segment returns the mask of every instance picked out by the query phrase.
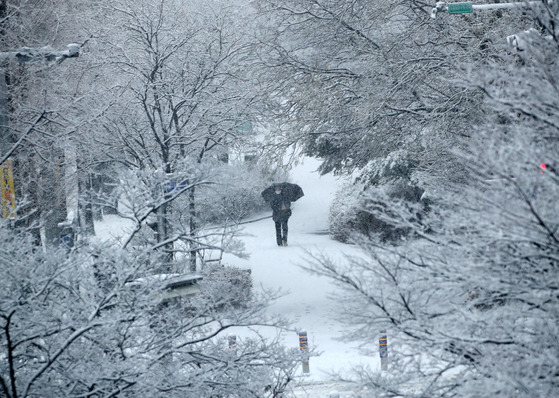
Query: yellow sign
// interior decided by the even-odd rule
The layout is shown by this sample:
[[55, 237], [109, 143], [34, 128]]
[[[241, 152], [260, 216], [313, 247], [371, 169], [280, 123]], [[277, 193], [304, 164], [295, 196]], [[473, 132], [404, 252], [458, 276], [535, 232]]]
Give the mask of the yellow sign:
[[14, 185], [12, 160], [9, 159], [0, 165], [0, 189], [2, 205], [2, 213], [4, 218], [16, 218], [16, 207]]

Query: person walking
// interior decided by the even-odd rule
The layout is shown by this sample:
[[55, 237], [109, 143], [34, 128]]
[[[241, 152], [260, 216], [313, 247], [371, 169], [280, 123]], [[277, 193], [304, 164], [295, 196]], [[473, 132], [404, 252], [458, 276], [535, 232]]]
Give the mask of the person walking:
[[275, 188], [275, 195], [270, 203], [272, 208], [272, 218], [275, 223], [276, 239], [278, 246], [287, 246], [288, 224], [289, 217], [292, 215], [291, 202], [287, 198], [285, 194], [282, 194], [282, 190], [279, 186]]
[[302, 190], [297, 184], [284, 183], [279, 184], [275, 184], [263, 191], [262, 194], [263, 198], [269, 203], [272, 209], [272, 218], [275, 224], [276, 240], [278, 246], [288, 246], [288, 220], [292, 214], [291, 203], [304, 195]]

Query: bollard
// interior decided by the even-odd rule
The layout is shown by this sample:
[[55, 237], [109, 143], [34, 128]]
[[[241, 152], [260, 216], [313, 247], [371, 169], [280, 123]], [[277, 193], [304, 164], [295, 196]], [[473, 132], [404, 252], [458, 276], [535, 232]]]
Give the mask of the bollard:
[[303, 373], [310, 373], [309, 355], [308, 352], [308, 343], [307, 332], [303, 330], [299, 332], [299, 344], [302, 355], [303, 360], [302, 361]]
[[387, 346], [387, 333], [386, 331], [382, 331], [380, 332], [379, 343], [379, 352], [381, 364], [381, 371], [383, 371], [387, 370], [388, 353]]
[[237, 342], [237, 340], [236, 335], [229, 335], [228, 338], [228, 346], [230, 349], [235, 347]]

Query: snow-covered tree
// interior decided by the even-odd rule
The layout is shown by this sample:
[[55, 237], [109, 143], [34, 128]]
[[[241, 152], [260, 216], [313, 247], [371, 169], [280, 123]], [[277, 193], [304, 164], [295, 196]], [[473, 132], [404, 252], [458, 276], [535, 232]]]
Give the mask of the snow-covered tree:
[[465, 176], [451, 150], [461, 144], [461, 138], [472, 134], [472, 126], [483, 119], [485, 113], [480, 92], [474, 87], [461, 86], [454, 83], [472, 69], [483, 68], [500, 39], [500, 29], [518, 24], [518, 14], [500, 12], [455, 18], [430, 18], [432, 6], [421, 1], [350, 1], [311, 0], [301, 1], [258, 1], [278, 29], [270, 29], [267, 50], [269, 54], [261, 56], [273, 73], [282, 75], [271, 89], [277, 98], [278, 120], [284, 121], [284, 134], [274, 134], [272, 139], [291, 145], [294, 141], [302, 145], [306, 153], [323, 159], [320, 171], [353, 174], [365, 191], [374, 185], [388, 190], [409, 185], [412, 192], [418, 189], [434, 191]]
[[361, 336], [364, 346], [375, 355], [379, 355], [371, 344], [382, 329], [388, 332], [388, 377], [369, 369], [358, 369], [358, 375], [376, 396], [409, 396], [550, 397], [559, 394], [559, 354], [555, 326], [559, 323], [558, 250], [559, 211], [555, 197], [559, 191], [559, 176], [554, 161], [558, 158], [559, 124], [559, 101], [557, 75], [559, 55], [559, 36], [556, 29], [559, 7], [553, 2], [532, 9], [541, 31], [516, 32], [524, 45], [519, 53], [503, 47], [483, 68], [472, 72], [467, 81], [477, 83], [485, 93], [485, 107], [494, 111], [479, 125], [456, 156], [469, 178], [467, 182], [450, 185], [448, 189], [431, 198], [431, 210], [393, 199], [378, 189], [368, 212], [394, 226], [411, 230], [410, 238], [393, 246], [382, 244], [376, 237], [356, 238], [364, 252], [342, 265], [318, 258], [312, 269], [332, 278], [345, 288], [348, 295], [341, 301], [346, 319], [357, 329], [353, 336]]
[[[89, 129], [102, 107], [102, 101], [92, 99], [95, 75], [89, 73], [92, 59], [87, 51], [83, 51], [83, 45], [87, 42], [92, 30], [86, 31], [84, 21], [88, 21], [90, 29], [96, 19], [96, 7], [85, 1], [70, 2], [22, 0], [2, 2], [1, 36], [2, 50], [13, 56], [3, 59], [2, 64], [6, 86], [4, 110], [7, 116], [5, 146], [9, 148], [8, 154], [13, 158], [15, 173], [16, 197], [19, 207], [18, 225], [41, 226], [48, 243], [57, 242], [59, 233], [57, 224], [65, 220], [69, 211], [77, 215], [78, 198], [77, 181], [77, 138]], [[81, 58], [63, 62], [54, 55], [62, 53], [70, 42]]]
[[[157, 218], [154, 224], [159, 242], [168, 242], [169, 237], [177, 233], [173, 229], [187, 230], [192, 238], [200, 232], [197, 204], [199, 195], [185, 168], [192, 170], [194, 165], [210, 173], [213, 166], [206, 165], [224, 157], [232, 144], [242, 142], [250, 132], [240, 127], [250, 121], [255, 95], [250, 88], [250, 70], [246, 69], [249, 52], [248, 35], [241, 35], [243, 10], [217, 1], [197, 4], [184, 1], [122, 1], [111, 4], [107, 11], [112, 28], [105, 39], [112, 55], [104, 72], [113, 76], [109, 81], [111, 95], [120, 100], [106, 118], [105, 132], [100, 143], [105, 149], [105, 160], [126, 169], [140, 169], [149, 174], [158, 171], [171, 184], [191, 186], [185, 193], [188, 197], [188, 210], [173, 211], [170, 201], [155, 209]], [[190, 239], [191, 270], [196, 270], [196, 254], [198, 249], [195, 239]], [[164, 247], [170, 254], [175, 249], [169, 244]]]
[[235, 347], [228, 347], [228, 330], [235, 326], [268, 325], [281, 328], [283, 324], [277, 319], [269, 319], [263, 312], [270, 296], [260, 294], [248, 295], [245, 290], [232, 288], [216, 277], [200, 285], [201, 293], [190, 298], [172, 299], [167, 298], [166, 280], [147, 276], [150, 270], [157, 267], [157, 258], [152, 251], [139, 250], [128, 252], [117, 247], [106, 245], [77, 248], [70, 252], [60, 249], [40, 250], [27, 232], [10, 230], [3, 221], [0, 227], [0, 266], [4, 271], [4, 277], [0, 279], [0, 392], [6, 397], [67, 396], [71, 397], [92, 396], [208, 397], [212, 396], [265, 397], [279, 396], [292, 378], [297, 365], [296, 354], [285, 349], [274, 339], [269, 340], [258, 336], [239, 338]]
[[[463, 21], [432, 20], [429, 15], [430, 9], [420, 2], [408, 1], [364, 1], [342, 2], [325, 0], [286, 1], [258, 2], [278, 27], [271, 30], [267, 49], [269, 56], [262, 56], [271, 69], [283, 77], [274, 88], [278, 96], [278, 111], [285, 111], [284, 116], [290, 119], [291, 136], [303, 141], [309, 154], [325, 158], [321, 171], [353, 172], [397, 150], [405, 152], [415, 165], [408, 174], [432, 171], [433, 163], [442, 164], [455, 136], [468, 133], [468, 127], [479, 114], [476, 110], [480, 96], [449, 82], [456, 72], [455, 66], [466, 58], [480, 62], [486, 58], [494, 33], [480, 28], [474, 29]], [[437, 175], [415, 176], [415, 180], [428, 181], [446, 176], [442, 169]], [[488, 22], [493, 25], [506, 23], [496, 19]], [[447, 161], [443, 170], [453, 165]], [[481, 25], [483, 17], [477, 17]]]

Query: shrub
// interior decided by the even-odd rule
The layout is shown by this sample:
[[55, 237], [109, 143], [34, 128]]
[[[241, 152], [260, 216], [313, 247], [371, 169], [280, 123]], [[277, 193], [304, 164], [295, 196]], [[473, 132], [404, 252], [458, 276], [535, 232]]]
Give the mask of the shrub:
[[267, 206], [259, 194], [275, 180], [285, 180], [287, 176], [280, 172], [272, 172], [251, 164], [221, 165], [217, 179], [217, 184], [198, 189], [196, 194], [197, 208], [198, 215], [201, 223], [206, 224], [228, 222], [238, 222], [253, 213], [267, 209]]
[[199, 283], [201, 299], [213, 302], [214, 309], [220, 309], [231, 306], [234, 307], [246, 306], [252, 299], [252, 284], [251, 270], [227, 266], [216, 266], [208, 269], [205, 273], [204, 279]]
[[345, 243], [348, 242], [352, 234], [356, 229], [360, 204], [359, 193], [359, 187], [354, 184], [346, 184], [338, 191], [331, 205], [329, 215], [329, 228], [332, 238]]
[[380, 187], [367, 187], [360, 183], [353, 184], [344, 186], [337, 194], [331, 206], [329, 219], [330, 227], [330, 233], [333, 238], [347, 244], [353, 234], [376, 235], [381, 242], [396, 242], [409, 234], [408, 230], [398, 228], [374, 215], [373, 209], [382, 211], [383, 203], [374, 198], [387, 195], [390, 200], [401, 200], [413, 203], [419, 202], [424, 191], [418, 187], [404, 182], [400, 180]]

